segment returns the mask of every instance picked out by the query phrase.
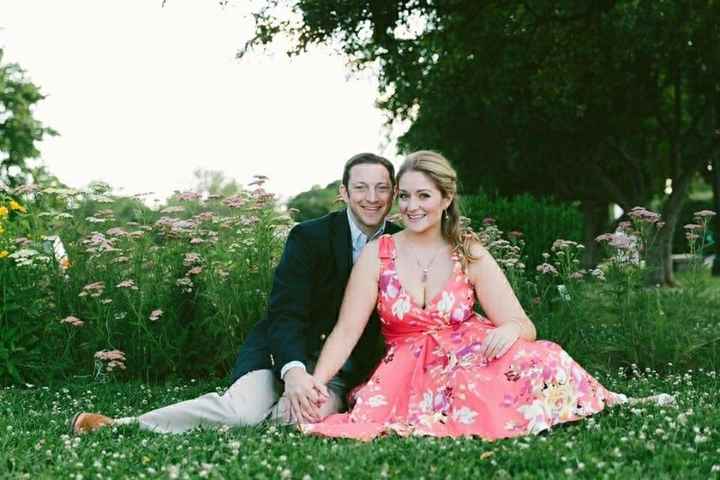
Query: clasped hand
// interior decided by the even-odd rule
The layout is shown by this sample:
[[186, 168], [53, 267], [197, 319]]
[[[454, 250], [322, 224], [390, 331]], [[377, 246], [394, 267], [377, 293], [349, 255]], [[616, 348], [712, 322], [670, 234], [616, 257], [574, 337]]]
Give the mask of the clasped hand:
[[512, 346], [519, 337], [520, 333], [520, 326], [514, 322], [508, 322], [489, 331], [481, 346], [479, 354], [489, 361], [502, 357]]
[[290, 420], [299, 423], [313, 423], [321, 420], [320, 407], [329, 397], [327, 387], [319, 382], [302, 368], [296, 367], [288, 370], [284, 377], [285, 389], [285, 395], [290, 403], [291, 416]]

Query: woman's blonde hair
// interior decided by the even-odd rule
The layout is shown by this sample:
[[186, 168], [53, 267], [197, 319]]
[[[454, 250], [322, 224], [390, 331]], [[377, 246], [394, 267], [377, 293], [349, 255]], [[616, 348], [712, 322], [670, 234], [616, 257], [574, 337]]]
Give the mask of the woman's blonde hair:
[[443, 237], [449, 242], [454, 253], [458, 254], [465, 265], [478, 259], [471, 254], [471, 244], [480, 241], [477, 235], [463, 222], [458, 205], [459, 200], [457, 192], [457, 174], [447, 159], [439, 153], [433, 151], [421, 150], [409, 154], [403, 162], [398, 171], [395, 184], [398, 185], [402, 176], [406, 173], [412, 171], [423, 173], [434, 183], [444, 198], [452, 198], [451, 202], [443, 214], [441, 229]]

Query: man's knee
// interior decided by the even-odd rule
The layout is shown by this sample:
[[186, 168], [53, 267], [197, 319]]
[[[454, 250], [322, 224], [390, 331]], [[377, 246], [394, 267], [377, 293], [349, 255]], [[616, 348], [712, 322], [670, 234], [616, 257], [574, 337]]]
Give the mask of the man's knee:
[[233, 412], [233, 426], [256, 426], [265, 420], [268, 416], [272, 407], [278, 399], [280, 390], [270, 370], [258, 370], [249, 373], [237, 380], [223, 395], [223, 400], [228, 403]]

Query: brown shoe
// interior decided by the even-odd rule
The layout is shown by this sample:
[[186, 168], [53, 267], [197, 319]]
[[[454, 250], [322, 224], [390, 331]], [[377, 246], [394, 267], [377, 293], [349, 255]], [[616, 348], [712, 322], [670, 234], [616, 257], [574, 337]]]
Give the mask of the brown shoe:
[[91, 432], [103, 427], [112, 425], [113, 421], [111, 418], [100, 414], [81, 412], [74, 415], [69, 424], [70, 431], [74, 434], [83, 434], [89, 432]]

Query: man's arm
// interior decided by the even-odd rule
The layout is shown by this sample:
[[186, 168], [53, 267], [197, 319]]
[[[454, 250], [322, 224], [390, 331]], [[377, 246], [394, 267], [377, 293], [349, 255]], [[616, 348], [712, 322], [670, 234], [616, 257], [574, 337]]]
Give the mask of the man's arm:
[[268, 309], [270, 349], [277, 367], [281, 368], [296, 360], [306, 366], [307, 360], [304, 337], [311, 305], [313, 285], [313, 275], [316, 264], [316, 255], [312, 243], [306, 239], [301, 226], [297, 226], [291, 230], [286, 242], [283, 254], [274, 275]]
[[281, 368], [281, 376], [286, 385], [284, 394], [289, 400], [293, 419], [299, 422], [311, 422], [319, 420], [319, 404], [322, 400], [321, 387], [306, 370], [307, 360], [305, 341], [307, 323], [313, 297], [314, 277], [316, 273], [318, 255], [313, 243], [299, 225], [292, 229], [288, 237], [281, 260], [275, 272], [268, 310], [270, 349], [277, 366]]

